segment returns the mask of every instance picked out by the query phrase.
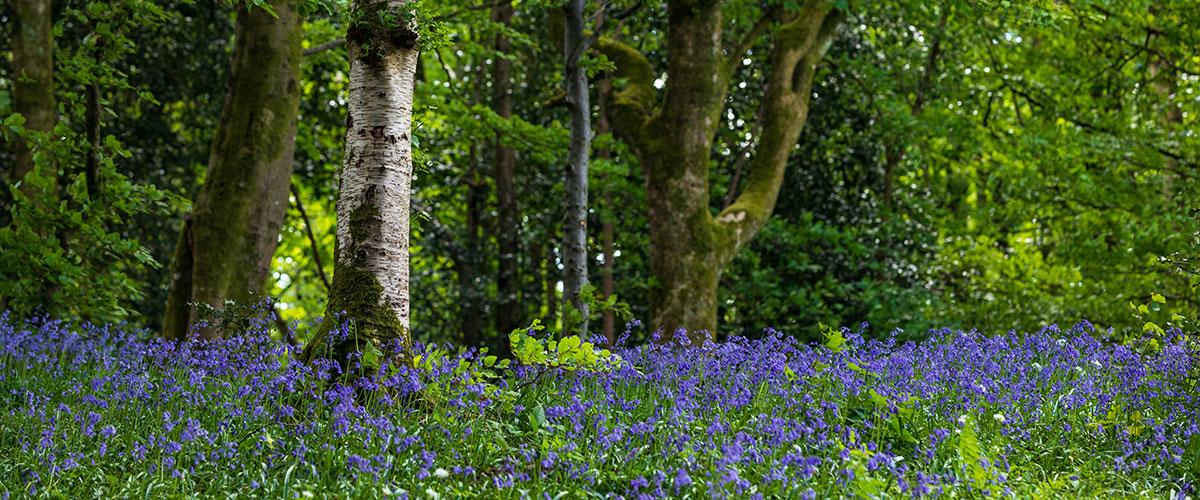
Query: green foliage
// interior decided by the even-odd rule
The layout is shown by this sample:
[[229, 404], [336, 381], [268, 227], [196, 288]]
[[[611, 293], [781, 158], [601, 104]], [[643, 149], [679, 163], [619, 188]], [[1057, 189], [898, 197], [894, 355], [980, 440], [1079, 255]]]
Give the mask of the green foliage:
[[443, 25], [432, 13], [431, 3], [426, 0], [419, 0], [406, 4], [397, 10], [388, 9], [388, 3], [382, 1], [367, 3], [357, 8], [350, 9], [347, 13], [347, 41], [357, 45], [360, 51], [360, 57], [369, 64], [379, 61], [387, 52], [396, 48], [423, 50], [433, 50], [446, 44], [447, 33]]
[[523, 364], [540, 369], [562, 368], [568, 371], [605, 371], [619, 366], [622, 361], [620, 356], [606, 349], [598, 349], [590, 342], [585, 341], [574, 335], [556, 339], [539, 339], [534, 334], [546, 328], [536, 319], [528, 329], [515, 330], [509, 337], [511, 351], [516, 359]]
[[966, 477], [973, 488], [992, 496], [1002, 493], [1002, 488], [999, 484], [997, 473], [994, 466], [991, 466], [978, 436], [977, 425], [973, 416], [964, 414], [959, 420], [960, 428], [956, 430], [957, 435], [954, 440], [954, 448], [957, 453], [957, 466], [962, 477]]
[[270, 299], [249, 291], [250, 301], [239, 302], [231, 299], [225, 299], [219, 309], [204, 302], [189, 302], [188, 305], [195, 308], [198, 322], [215, 329], [223, 336], [240, 332], [251, 331], [256, 326], [269, 322], [272, 318], [274, 305]]
[[[446, 410], [451, 399], [460, 396], [468, 386], [479, 387], [477, 398], [489, 400], [496, 402], [496, 409], [501, 412], [511, 411], [513, 405], [517, 399], [518, 393], [499, 381], [511, 375], [510, 364], [512, 359], [500, 359], [496, 356], [488, 354], [488, 348], [481, 348], [474, 357], [469, 358], [456, 356], [454, 351], [441, 348], [429, 343], [423, 351], [412, 358], [412, 366], [421, 370], [425, 384], [421, 393], [424, 402], [438, 409]], [[369, 351], [365, 351], [363, 359], [365, 365]]]
[[[4, 118], [3, 141], [27, 141], [34, 146], [35, 171], [7, 188], [12, 198], [9, 223], [0, 230], [0, 303], [20, 314], [46, 313], [58, 317], [77, 317], [94, 321], [120, 321], [138, 316], [131, 307], [148, 286], [136, 278], [143, 268], [158, 268], [158, 262], [136, 238], [127, 235], [127, 226], [140, 216], [166, 216], [187, 209], [187, 201], [155, 186], [138, 182], [122, 171], [122, 164], [134, 155], [115, 134], [104, 135], [96, 148], [87, 143], [82, 127], [86, 104], [80, 88], [95, 85], [102, 89], [99, 112], [102, 123], [117, 116], [112, 104], [123, 95], [145, 103], [155, 103], [150, 92], [134, 88], [118, 66], [123, 58], [138, 49], [133, 34], [136, 30], [154, 28], [170, 16], [162, 6], [153, 2], [93, 2], [64, 10], [53, 28], [56, 40], [72, 28], [88, 30], [77, 45], [64, 43], [56, 53], [55, 70], [59, 121], [51, 134], [25, 130], [22, 117], [13, 113]], [[83, 165], [89, 153], [98, 156], [98, 185], [90, 196]]]
[[[1173, 309], [1167, 308], [1167, 299], [1161, 294], [1153, 293], [1149, 301], [1142, 304], [1129, 303], [1132, 317], [1142, 326], [1128, 328], [1120, 332], [1113, 331], [1127, 345], [1147, 354], [1159, 354], [1170, 338], [1177, 336], [1182, 336], [1183, 345], [1200, 354], [1200, 321], [1181, 315], [1177, 308]], [[1196, 372], [1200, 379], [1200, 366]]]
[[[1112, 303], [1149, 304], [1145, 290], [1159, 290], [1181, 317], [1200, 316], [1195, 259], [1200, 240], [1193, 200], [1200, 195], [1191, 172], [1197, 164], [1198, 66], [1187, 27], [1197, 25], [1195, 9], [1185, 2], [1129, 3], [1106, 0], [1083, 2], [914, 2], [905, 0], [849, 5], [848, 21], [817, 71], [805, 131], [791, 158], [775, 216], [720, 277], [721, 334], [757, 336], [768, 326], [805, 340], [818, 340], [816, 324], [871, 324], [879, 335], [901, 327], [901, 340], [940, 326], [977, 327], [995, 333], [1078, 317], [1146, 341], [1171, 330], [1170, 315], [1140, 320]], [[177, 240], [180, 213], [202, 179], [224, 89], [232, 24], [229, 3], [90, 2], [57, 10], [55, 37], [62, 139], [44, 144], [40, 172], [25, 182], [32, 191], [17, 207], [11, 188], [0, 194], [6, 231], [2, 295], [12, 309], [101, 318], [157, 317], [168, 276], [159, 266]], [[558, 2], [516, 2], [513, 23], [501, 26], [480, 3], [461, 0], [410, 2], [405, 12], [348, 12], [343, 2], [305, 0], [305, 48], [345, 37], [351, 26], [410, 27], [416, 33], [421, 65], [414, 109], [417, 205], [411, 249], [414, 335], [423, 340], [458, 340], [465, 305], [478, 306], [482, 343], [504, 355], [508, 335], [493, 324], [499, 306], [496, 189], [489, 176], [497, 144], [516, 147], [520, 216], [518, 316], [544, 318], [549, 328], [569, 327], [581, 320], [557, 295], [562, 152], [566, 150], [565, 112], [554, 100], [561, 77], [561, 54], [545, 16]], [[348, 63], [344, 49], [305, 56], [294, 181], [307, 210], [326, 275], [332, 275], [336, 195]], [[774, 25], [756, 40], [747, 35], [760, 17], [807, 7], [804, 2], [722, 2], [726, 53], [744, 41], [750, 48], [735, 67], [727, 105], [716, 118], [710, 198], [713, 212], [745, 184], [745, 160], [757, 153], [756, 117]], [[634, 318], [649, 318], [644, 176], [621, 139], [597, 133], [592, 146], [612, 153], [606, 160], [593, 155], [590, 229], [615, 222], [616, 287]], [[326, 292], [299, 212], [293, 203], [272, 267], [279, 308], [287, 321], [303, 320], [323, 312]], [[102, 200], [79, 199], [84, 90], [93, 81], [102, 86], [104, 133], [120, 141], [102, 144]], [[635, 42], [658, 75], [664, 67], [667, 4], [648, 1], [630, 18], [605, 23], [605, 37]], [[502, 119], [492, 108], [490, 64], [501, 57], [510, 61], [514, 118]], [[6, 90], [0, 90], [7, 146], [25, 138]], [[584, 61], [595, 81], [614, 75], [616, 58], [589, 52]], [[0, 60], [0, 80], [6, 85], [20, 76]], [[513, 44], [505, 55], [494, 44], [501, 33]], [[591, 233], [589, 252], [599, 252], [599, 233]], [[618, 94], [629, 83], [621, 78], [610, 80]], [[635, 2], [608, 2], [619, 11]], [[0, 147], [0, 165], [12, 154]]]
[[[618, 300], [618, 296], [614, 293], [605, 299], [597, 293], [594, 285], [589, 284], [582, 287], [580, 291], [580, 300], [588, 306], [588, 321], [593, 321], [602, 318], [605, 313], [612, 312], [617, 320], [626, 321], [634, 318], [628, 304]], [[576, 308], [568, 304], [564, 311], [561, 321], [562, 326], [561, 331], [565, 334], [574, 331], [583, 320], [583, 314]]]

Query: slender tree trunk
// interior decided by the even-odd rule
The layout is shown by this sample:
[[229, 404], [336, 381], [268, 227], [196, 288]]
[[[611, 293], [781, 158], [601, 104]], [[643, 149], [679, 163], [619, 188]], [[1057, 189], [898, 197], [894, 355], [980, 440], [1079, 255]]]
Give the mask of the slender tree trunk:
[[99, 164], [100, 134], [100, 92], [98, 83], [94, 82], [87, 86], [85, 120], [86, 138], [89, 148], [85, 164], [85, 172], [86, 188], [90, 202], [95, 203], [99, 192]]
[[[612, 210], [613, 210], [612, 189], [608, 176], [604, 175], [601, 179], [604, 191], [605, 216], [601, 223], [602, 243], [602, 249], [604, 261], [601, 274], [601, 285], [602, 299], [606, 300], [614, 294], [614, 271], [615, 267], [614, 236], [615, 231]], [[610, 126], [609, 121], [605, 113], [606, 95], [612, 92], [612, 81], [606, 76], [597, 81], [598, 93], [598, 103], [597, 136], [610, 133]], [[607, 310], [603, 312], [602, 321], [603, 334], [610, 349], [615, 343], [615, 316], [613, 311]], [[603, 161], [609, 160], [612, 152], [607, 148], [601, 148], [596, 151], [596, 158]]]
[[472, 143], [468, 160], [471, 165], [467, 180], [466, 233], [464, 239], [462, 261], [458, 267], [458, 276], [460, 287], [464, 293], [461, 314], [461, 326], [464, 346], [478, 346], [482, 340], [483, 317], [482, 310], [482, 295], [477, 281], [480, 252], [479, 247], [481, 225], [480, 221], [486, 198], [486, 186], [476, 174], [476, 165], [477, 145]]
[[[11, 4], [15, 17], [12, 21], [11, 45], [12, 53], [12, 67], [17, 77], [13, 77], [13, 110], [25, 118], [24, 128], [29, 131], [50, 133], [55, 125], [55, 112], [52, 29], [51, 0], [13, 0]], [[17, 139], [14, 148], [14, 163], [9, 174], [9, 183], [20, 182], [34, 168], [33, 151], [24, 139]], [[45, 172], [53, 177], [55, 172]]]
[[[1156, 80], [1153, 86], [1154, 90], [1167, 101], [1161, 116], [1161, 122], [1165, 129], [1169, 129], [1181, 123], [1183, 118], [1182, 109], [1173, 102], [1171, 97], [1178, 89], [1176, 72], [1170, 68], [1170, 61], [1160, 60], [1151, 65], [1151, 70]], [[1163, 163], [1163, 185], [1162, 192], [1163, 198], [1168, 204], [1172, 202], [1174, 197], [1175, 185], [1179, 176], [1178, 170], [1178, 161], [1174, 158], [1166, 157]]]
[[[918, 84], [913, 104], [909, 113], [914, 117], [919, 117], [932, 89], [933, 82], [932, 77], [936, 74], [938, 61], [950, 11], [948, 7], [943, 7], [938, 27], [934, 33], [921, 80]], [[899, 138], [888, 143], [885, 147], [885, 170], [883, 192], [884, 205], [886, 210], [882, 217], [887, 220], [894, 208], [894, 187], [895, 169], [907, 154], [907, 144], [899, 144]]]
[[579, 65], [584, 48], [584, 16], [585, 0], [569, 0], [567, 4], [564, 39], [566, 99], [571, 119], [571, 131], [564, 184], [566, 199], [563, 230], [564, 268], [563, 274], [564, 292], [564, 308], [570, 306], [583, 315], [578, 325], [564, 325], [564, 332], [578, 333], [582, 337], [586, 337], [588, 329], [588, 306], [581, 298], [581, 289], [588, 284], [586, 243], [587, 231], [588, 160], [590, 145], [590, 102], [586, 69]]
[[548, 246], [545, 256], [543, 277], [545, 286], [547, 309], [546, 324], [552, 328], [557, 324], [558, 316], [557, 308], [559, 301], [557, 293], [557, 278], [561, 275], [557, 267], [557, 262], [555, 254], [555, 246], [552, 244]]
[[290, 189], [291, 193], [295, 200], [295, 204], [303, 222], [312, 253], [315, 267], [327, 293], [332, 287], [324, 268], [324, 264], [321, 257], [320, 245], [313, 231], [312, 226], [299, 191], [294, 184], [290, 184]]
[[[462, 332], [462, 342], [464, 346], [479, 346], [483, 338], [482, 332], [484, 321], [483, 294], [478, 279], [482, 256], [480, 250], [482, 223], [482, 214], [486, 207], [487, 195], [487, 185], [482, 179], [479, 157], [479, 147], [476, 141], [471, 141], [467, 159], [467, 172], [462, 176], [462, 180], [467, 186], [465, 225], [465, 232], [461, 255], [456, 260], [457, 274], [462, 295], [460, 314], [460, 325]], [[476, 62], [468, 63], [468, 67], [478, 68], [473, 73], [474, 86], [470, 106], [481, 103], [484, 90], [486, 74], [484, 65]]]
[[[225, 300], [244, 302], [251, 300], [249, 292], [259, 293], [266, 287], [271, 262], [286, 212], [295, 141], [300, 90], [302, 22], [296, 0], [276, 0], [271, 3], [277, 17], [260, 8], [238, 7], [233, 62], [225, 104], [210, 154], [206, 179], [182, 231], [171, 266], [171, 284], [167, 299], [163, 336], [172, 339], [184, 339], [190, 326], [197, 321], [197, 311], [188, 302], [205, 303], [219, 310]], [[220, 333], [209, 327], [198, 330], [200, 337], [213, 338]]]
[[[386, 8], [388, 18], [406, 18], [406, 0], [389, 0], [385, 5], [367, 0], [352, 0], [350, 16], [362, 19], [348, 28], [347, 43], [350, 59], [346, 142], [337, 203], [337, 245], [333, 283], [326, 309], [326, 318], [304, 350], [303, 360], [331, 354], [344, 368], [347, 354], [371, 342], [402, 361], [411, 356], [409, 281], [409, 224], [413, 167], [411, 147], [411, 125], [415, 74], [417, 65], [416, 34], [406, 26], [394, 27], [382, 24], [380, 10]], [[335, 340], [328, 335], [340, 314], [355, 325], [347, 337]]]
[[[499, 248], [499, 266], [497, 280], [499, 301], [496, 313], [496, 329], [505, 339], [509, 332], [522, 326], [521, 310], [518, 303], [518, 274], [519, 238], [518, 209], [514, 185], [515, 163], [515, 150], [499, 141], [495, 146], [495, 179], [498, 210], [497, 237]], [[512, 108], [510, 92], [511, 84], [510, 78], [511, 62], [504, 57], [495, 57], [492, 66], [492, 109], [504, 120], [512, 117]], [[511, 23], [514, 11], [511, 0], [495, 4], [492, 10], [492, 21], [505, 27]], [[498, 54], [508, 54], [512, 51], [509, 39], [502, 32], [496, 35], [495, 49]]]
[[[651, 290], [651, 328], [665, 328], [660, 341], [670, 341], [678, 330], [686, 330], [694, 343], [715, 337], [717, 322], [717, 288], [722, 270], [765, 224], [777, 200], [789, 152], [794, 147], [805, 122], [813, 74], [843, 16], [828, 2], [810, 2], [783, 17], [768, 12], [749, 35], [740, 37], [740, 49], [723, 54], [721, 6], [717, 0], [673, 0], [668, 3], [667, 69], [666, 90], [661, 106], [656, 103], [655, 74], [645, 56], [621, 42], [601, 41], [600, 48], [616, 66], [616, 78], [626, 79], [626, 87], [612, 95], [608, 112], [620, 137], [634, 150], [645, 172], [650, 230], [650, 273], [658, 285]], [[763, 125], [743, 192], [715, 218], [710, 213], [708, 176], [709, 157], [732, 75], [747, 49], [777, 19], [773, 49], [767, 54], [769, 75], [758, 112]]]

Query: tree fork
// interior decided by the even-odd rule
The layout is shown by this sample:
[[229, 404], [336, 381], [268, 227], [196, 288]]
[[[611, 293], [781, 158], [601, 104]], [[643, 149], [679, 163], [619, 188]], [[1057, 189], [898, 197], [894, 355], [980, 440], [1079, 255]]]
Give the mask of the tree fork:
[[[651, 290], [651, 328], [665, 328], [659, 341], [670, 342], [678, 329], [687, 331], [693, 344], [716, 337], [717, 288], [722, 270], [768, 220], [778, 195], [788, 154], [797, 141], [806, 116], [811, 82], [815, 69], [843, 16], [827, 2], [810, 3], [778, 25], [773, 48], [768, 55], [770, 72], [758, 114], [764, 123], [742, 193], [714, 218], [709, 210], [708, 165], [712, 143], [732, 74], [744, 52], [720, 55], [721, 13], [719, 1], [686, 2], [674, 1], [668, 3], [668, 76], [662, 105], [655, 112], [654, 74], [645, 56], [623, 43], [604, 39], [598, 47], [616, 66], [614, 77], [626, 79], [626, 88], [612, 94], [607, 112], [619, 136], [632, 148], [645, 173], [651, 235], [650, 273], [660, 285]], [[751, 31], [751, 35], [765, 31], [770, 22], [760, 20]], [[740, 43], [740, 51], [749, 50], [748, 41]]]

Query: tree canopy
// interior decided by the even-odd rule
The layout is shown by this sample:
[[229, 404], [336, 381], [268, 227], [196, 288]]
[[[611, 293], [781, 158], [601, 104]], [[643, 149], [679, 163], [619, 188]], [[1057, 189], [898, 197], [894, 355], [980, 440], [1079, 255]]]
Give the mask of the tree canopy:
[[[916, 337], [937, 326], [1001, 332], [1081, 319], [1122, 332], [1142, 329], [1128, 308], [1159, 294], [1182, 312], [1198, 313], [1197, 118], [1200, 104], [1200, 10], [1183, 0], [959, 1], [614, 1], [581, 3], [576, 27], [561, 2], [410, 1], [393, 20], [420, 40], [413, 84], [409, 312], [414, 339], [507, 349], [509, 331], [537, 320], [558, 330], [612, 313], [616, 322], [591, 322], [590, 332], [615, 337], [626, 319], [643, 320], [632, 341], [647, 340], [659, 327], [709, 330], [696, 338], [755, 337], [769, 327], [804, 340], [819, 338], [819, 325], [875, 324], [874, 331]], [[304, 340], [337, 278], [337, 212], [353, 60], [345, 45], [363, 16], [337, 2], [231, 4], [181, 1], [90, 2], [80, 5], [38, 0], [13, 0], [0, 13], [9, 36], [0, 41], [0, 113], [4, 118], [0, 165], [7, 187], [0, 197], [0, 304], [18, 314], [120, 320], [161, 331], [180, 241], [192, 216], [274, 199], [287, 207], [261, 229], [265, 265], [221, 256], [202, 267], [238, 289], [190, 302], [275, 300], [273, 316]], [[288, 19], [294, 9], [298, 50], [295, 133], [279, 135], [294, 150], [281, 175], [257, 178], [269, 196], [216, 188], [235, 179], [215, 166], [226, 114], [264, 103], [254, 94], [237, 93], [239, 42]], [[583, 244], [587, 276], [578, 294], [591, 311], [563, 298], [574, 286], [562, 269], [577, 269], [563, 243], [563, 222], [580, 183], [564, 183], [572, 140], [572, 112], [580, 101], [589, 128]], [[223, 243], [243, 227], [218, 223], [201, 244]], [[52, 54], [37, 53], [23, 35], [35, 21]], [[566, 76], [586, 74], [585, 100], [573, 97]], [[243, 150], [268, 140], [265, 127], [250, 127]]]

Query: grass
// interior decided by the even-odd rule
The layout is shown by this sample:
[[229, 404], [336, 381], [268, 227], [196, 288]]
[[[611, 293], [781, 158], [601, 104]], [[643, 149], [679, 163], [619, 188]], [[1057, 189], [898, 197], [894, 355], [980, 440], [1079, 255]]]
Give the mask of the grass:
[[549, 347], [550, 360], [507, 365], [476, 351], [451, 353], [426, 345], [418, 367], [382, 367], [375, 376], [349, 387], [328, 381], [331, 363], [306, 366], [290, 359], [288, 346], [271, 340], [263, 324], [222, 342], [172, 344], [112, 325], [73, 327], [55, 321], [20, 323], [0, 315], [0, 467], [0, 497], [241, 498], [985, 498], [1138, 498], [1194, 495], [1200, 467], [1200, 398], [1197, 388], [1200, 354], [1179, 331], [1156, 353], [1098, 341], [1086, 322], [1064, 332], [1052, 327], [1035, 333], [988, 337], [975, 332], [934, 331], [921, 343], [864, 340], [860, 334], [831, 330], [826, 345], [802, 345], [774, 333], [756, 341], [737, 339], [700, 349], [642, 346], [590, 357], [609, 361], [574, 370], [550, 367], [559, 348]]

